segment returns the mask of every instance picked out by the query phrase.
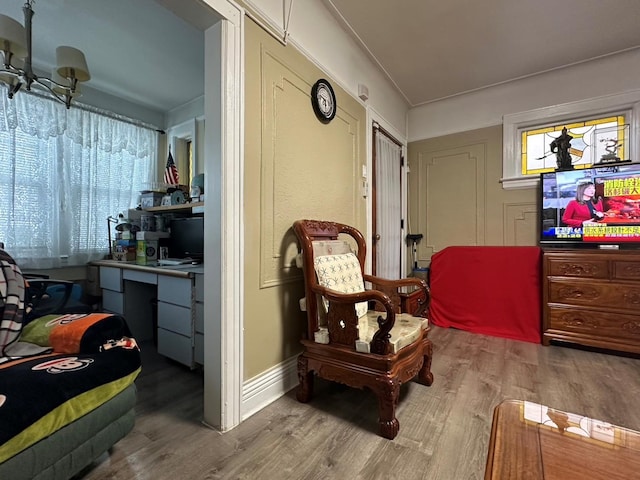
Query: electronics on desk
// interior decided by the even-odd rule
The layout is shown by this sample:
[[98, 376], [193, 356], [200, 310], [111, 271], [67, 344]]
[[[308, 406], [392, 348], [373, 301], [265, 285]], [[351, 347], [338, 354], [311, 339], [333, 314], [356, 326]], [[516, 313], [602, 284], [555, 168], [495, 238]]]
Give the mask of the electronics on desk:
[[189, 258], [174, 258], [168, 257], [170, 258], [158, 259], [157, 262], [159, 265], [174, 266], [187, 264], [191, 264], [193, 259]]
[[147, 265], [154, 262], [158, 259], [159, 244], [161, 239], [169, 239], [169, 232], [138, 231], [136, 234], [136, 255], [135, 259], [137, 264], [143, 265]]
[[195, 216], [191, 217], [175, 218], [170, 221], [170, 229], [171, 235], [168, 241], [169, 252], [169, 257], [182, 259], [189, 258], [189, 263], [193, 260], [202, 260], [204, 257], [204, 217], [200, 216]]

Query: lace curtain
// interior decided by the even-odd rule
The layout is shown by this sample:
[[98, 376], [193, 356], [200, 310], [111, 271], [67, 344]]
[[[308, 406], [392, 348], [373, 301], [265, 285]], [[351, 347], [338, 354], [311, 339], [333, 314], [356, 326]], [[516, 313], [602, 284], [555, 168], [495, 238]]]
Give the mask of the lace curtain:
[[81, 264], [103, 257], [109, 251], [107, 217], [137, 205], [140, 191], [152, 178], [156, 168], [158, 134], [154, 130], [134, 125], [101, 112], [72, 107], [69, 111], [61, 104], [46, 98], [21, 92], [10, 101], [7, 97], [6, 87], [0, 85], [0, 240], [22, 268], [50, 268]]
[[401, 271], [400, 267], [402, 242], [401, 220], [402, 216], [401, 191], [401, 148], [377, 129], [375, 133], [376, 157], [376, 175], [381, 181], [376, 182], [376, 210], [377, 220], [376, 229], [381, 239], [377, 242], [376, 263], [376, 274], [381, 277], [392, 279], [399, 279]]

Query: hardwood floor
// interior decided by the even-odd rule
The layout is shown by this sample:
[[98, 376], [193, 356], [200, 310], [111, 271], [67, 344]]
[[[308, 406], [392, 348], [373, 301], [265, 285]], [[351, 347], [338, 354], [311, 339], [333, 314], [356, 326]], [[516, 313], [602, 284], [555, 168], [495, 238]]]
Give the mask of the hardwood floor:
[[404, 479], [462, 480], [483, 478], [494, 407], [506, 398], [524, 399], [640, 430], [640, 410], [636, 407], [640, 392], [640, 359], [558, 346], [543, 346], [434, 327], [431, 334], [434, 343], [433, 386], [427, 387], [414, 383], [403, 386], [397, 413], [401, 429], [395, 440], [390, 441], [377, 436], [377, 405], [372, 393], [319, 381], [313, 401], [308, 404], [298, 403], [291, 391], [229, 432], [222, 434], [201, 425], [203, 394], [201, 372], [191, 372], [156, 355], [152, 348], [143, 349], [143, 373], [137, 381], [139, 392], [136, 426], [132, 432], [79, 477], [83, 480], [114, 479]]

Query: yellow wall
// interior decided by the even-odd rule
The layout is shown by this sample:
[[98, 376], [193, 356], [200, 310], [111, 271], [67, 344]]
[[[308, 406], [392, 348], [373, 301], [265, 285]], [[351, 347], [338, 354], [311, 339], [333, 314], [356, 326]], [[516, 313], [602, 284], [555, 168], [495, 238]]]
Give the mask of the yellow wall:
[[425, 236], [418, 245], [419, 267], [426, 267], [433, 254], [450, 245], [537, 245], [537, 192], [535, 188], [504, 190], [500, 181], [502, 174], [502, 125], [408, 143], [409, 187], [409, 222], [411, 233], [421, 233]]
[[[340, 221], [364, 229], [366, 225], [366, 205], [359, 188], [362, 165], [366, 163], [365, 130], [366, 113], [364, 107], [347, 93], [292, 46], [283, 46], [247, 18], [245, 52], [245, 166], [244, 177], [245, 237], [244, 380], [249, 379], [288, 359], [300, 351], [299, 340], [305, 328], [305, 316], [299, 309], [298, 300], [304, 295], [301, 271], [295, 267], [296, 244], [291, 225], [296, 219], [309, 218]], [[315, 119], [310, 100], [310, 90], [318, 78], [326, 78], [331, 82], [337, 97], [338, 113], [331, 123], [324, 124]]]

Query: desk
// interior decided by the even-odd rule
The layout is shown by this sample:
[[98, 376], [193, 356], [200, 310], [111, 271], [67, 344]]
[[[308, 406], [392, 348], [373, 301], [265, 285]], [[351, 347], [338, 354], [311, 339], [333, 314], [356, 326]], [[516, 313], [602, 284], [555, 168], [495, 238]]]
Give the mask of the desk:
[[[183, 265], [171, 266], [138, 265], [134, 262], [122, 262], [111, 260], [103, 260], [91, 263], [99, 267], [100, 288], [102, 289], [102, 306], [104, 310], [123, 315], [138, 341], [157, 340], [158, 353], [173, 359], [191, 368], [204, 363], [203, 347], [204, 343], [204, 266]], [[153, 323], [157, 317], [157, 328]]]
[[531, 479], [560, 480], [579, 479], [602, 480], [627, 480], [638, 477], [640, 470], [640, 433], [579, 415], [564, 412], [530, 402], [511, 400], [499, 404], [494, 411], [490, 443], [484, 480], [518, 480]]

